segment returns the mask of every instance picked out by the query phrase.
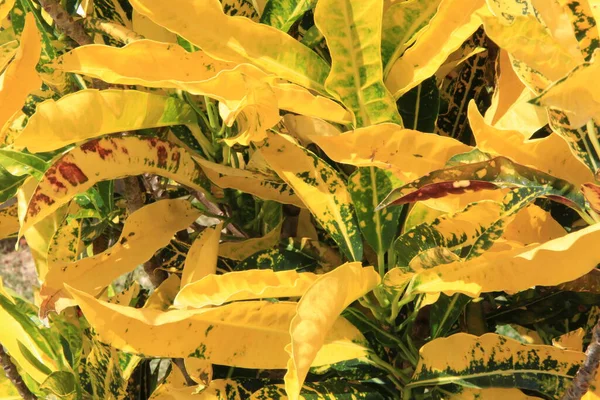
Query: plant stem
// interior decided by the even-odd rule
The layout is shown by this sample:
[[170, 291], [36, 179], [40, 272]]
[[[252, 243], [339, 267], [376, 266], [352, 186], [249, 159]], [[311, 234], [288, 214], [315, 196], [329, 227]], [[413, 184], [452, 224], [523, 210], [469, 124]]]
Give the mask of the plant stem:
[[383, 278], [385, 274], [385, 256], [383, 252], [378, 252], [377, 255], [378, 269], [379, 275]]
[[17, 368], [10, 358], [10, 357], [5, 351], [2, 345], [0, 345], [0, 362], [2, 366], [7, 377], [15, 387], [22, 398], [26, 400], [36, 400], [37, 398], [29, 389], [25, 384], [17, 369]]
[[571, 386], [565, 393], [562, 398], [562, 400], [580, 400], [588, 390], [590, 383], [593, 379], [600, 364], [600, 319], [593, 329], [592, 336], [592, 340], [585, 353], [586, 357], [583, 363], [574, 378]]
[[369, 352], [368, 359], [373, 365], [378, 367], [390, 373], [390, 377], [397, 382], [400, 390], [410, 381], [409, 377], [404, 375], [404, 373], [394, 367], [380, 358], [373, 352]]
[[93, 40], [87, 33], [81, 21], [76, 21], [66, 11], [57, 0], [40, 0], [40, 3], [45, 11], [51, 16], [60, 30], [80, 45], [86, 45], [93, 44]]

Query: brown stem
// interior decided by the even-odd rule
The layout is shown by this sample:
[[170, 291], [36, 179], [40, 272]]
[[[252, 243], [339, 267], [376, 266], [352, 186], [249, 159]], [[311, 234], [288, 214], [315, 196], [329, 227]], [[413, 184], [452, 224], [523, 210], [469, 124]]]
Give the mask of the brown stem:
[[2, 345], [0, 345], [0, 362], [3, 368], [7, 378], [12, 382], [21, 397], [26, 400], [36, 400], [37, 398], [29, 389], [25, 384], [17, 369], [15, 365], [10, 358], [10, 357], [5, 351]]
[[75, 21], [69, 13], [63, 8], [58, 0], [40, 0], [40, 3], [45, 11], [51, 16], [60, 30], [80, 45], [84, 45], [93, 44], [93, 40], [87, 33], [81, 21]]
[[573, 379], [571, 387], [569, 388], [562, 398], [562, 400], [580, 400], [587, 391], [596, 373], [600, 364], [600, 319], [593, 329], [592, 336], [592, 340], [587, 349], [586, 353], [586, 357], [582, 365]]

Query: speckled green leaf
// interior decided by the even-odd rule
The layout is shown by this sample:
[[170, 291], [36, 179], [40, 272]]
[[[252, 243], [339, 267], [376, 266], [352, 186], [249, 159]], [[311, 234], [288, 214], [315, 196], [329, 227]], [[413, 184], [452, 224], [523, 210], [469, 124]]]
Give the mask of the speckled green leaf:
[[259, 151], [273, 170], [286, 182], [291, 186], [295, 193], [304, 203], [319, 223], [331, 236], [340, 247], [341, 251], [351, 260], [361, 260], [363, 251], [362, 241], [350, 196], [344, 181], [336, 171], [313, 153], [277, 134], [268, 133], [268, 140]]
[[435, 14], [441, 0], [407, 0], [393, 3], [385, 12], [383, 17], [382, 36], [381, 42], [382, 52], [382, 60], [384, 68], [384, 75], [386, 75], [393, 64], [413, 42], [418, 31], [426, 26], [430, 20]]
[[358, 219], [360, 229], [368, 244], [381, 256], [390, 248], [398, 229], [401, 207], [394, 207], [375, 211], [375, 208], [393, 188], [402, 184], [390, 172], [374, 167], [359, 167], [348, 179], [348, 190], [351, 196]]
[[[368, 386], [358, 383], [351, 382], [343, 380], [331, 380], [322, 382], [306, 382], [303, 386], [299, 396], [305, 400], [327, 400], [331, 399], [342, 400], [357, 400], [361, 399], [368, 400], [382, 400], [390, 398], [382, 393], [384, 392], [372, 386]], [[267, 400], [288, 399], [285, 390], [284, 385], [275, 384], [277, 385], [268, 385], [252, 394], [249, 400]]]
[[420, 361], [407, 388], [451, 384], [483, 388], [520, 388], [542, 393], [552, 399], [559, 399], [567, 387], [585, 357], [582, 352], [565, 351], [553, 346], [524, 344], [496, 334], [489, 333], [479, 337], [463, 333], [461, 333], [445, 338], [440, 338], [428, 343], [420, 349]]
[[127, 382], [123, 377], [122, 371], [119, 364], [119, 356], [116, 349], [112, 348], [93, 339], [91, 350], [85, 359], [85, 363], [81, 365], [80, 374], [80, 378], [83, 388], [95, 398], [100, 399], [107, 399], [111, 398], [116, 399], [123, 398], [127, 386]]
[[593, 16], [592, 7], [597, 7], [597, 4], [592, 5], [592, 2], [577, 0], [567, 0], [560, 2], [565, 12], [568, 16], [572, 24], [573, 30], [581, 51], [586, 61], [590, 60], [594, 52], [600, 45], [600, 38], [597, 23]]
[[320, 0], [317, 4], [315, 12], [315, 24], [323, 34], [327, 42], [332, 60], [331, 71], [325, 82], [325, 88], [354, 113], [356, 128], [385, 122], [395, 122], [401, 124], [401, 118], [396, 108], [395, 102], [383, 82], [383, 72], [381, 58], [381, 39], [383, 0]]
[[435, 76], [425, 80], [416, 87], [410, 90], [396, 101], [397, 106], [402, 118], [405, 128], [430, 133], [434, 133], [440, 106], [440, 95]]
[[307, 255], [293, 249], [285, 248], [277, 248], [259, 251], [239, 263], [234, 269], [236, 271], [259, 269], [270, 269], [274, 271], [297, 270], [303, 272], [314, 271], [318, 264], [316, 260]]
[[15, 176], [11, 174], [0, 164], [0, 203], [5, 201], [14, 196], [18, 189], [24, 182], [27, 176]]
[[290, 27], [307, 11], [313, 8], [317, 1], [315, 0], [269, 0], [265, 6], [263, 13], [261, 16], [261, 23], [267, 24], [285, 32], [289, 31]]
[[579, 210], [584, 210], [585, 202], [582, 194], [573, 184], [538, 170], [516, 163], [505, 157], [499, 156], [488, 161], [459, 165], [434, 171], [425, 176], [391, 192], [378, 207], [396, 205], [442, 197], [449, 194], [456, 194], [487, 189], [528, 187], [529, 188], [544, 188], [546, 192], [545, 196]]
[[463, 294], [455, 294], [450, 296], [441, 293], [439, 299], [431, 306], [429, 323], [431, 338], [433, 339], [444, 336], [449, 332], [460, 316], [471, 298]]

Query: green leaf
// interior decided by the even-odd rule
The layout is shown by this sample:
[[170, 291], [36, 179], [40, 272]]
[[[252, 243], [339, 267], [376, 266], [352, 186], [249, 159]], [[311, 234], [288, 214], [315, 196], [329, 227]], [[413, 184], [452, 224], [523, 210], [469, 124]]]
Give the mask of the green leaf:
[[360, 167], [349, 177], [348, 190], [352, 199], [357, 216], [360, 229], [365, 239], [380, 257], [389, 249], [397, 233], [400, 215], [402, 208], [396, 207], [375, 211], [375, 207], [385, 198], [386, 194], [401, 183], [390, 172], [374, 167]]
[[60, 399], [69, 400], [74, 400], [79, 398], [79, 396], [76, 378], [73, 373], [66, 371], [57, 371], [50, 374], [46, 380], [40, 385], [40, 389], [55, 396]]
[[578, 210], [585, 210], [585, 201], [583, 195], [573, 184], [533, 168], [518, 164], [505, 157], [501, 156], [488, 161], [459, 165], [434, 171], [425, 176], [391, 192], [378, 207], [403, 204], [435, 198], [443, 197], [449, 194], [459, 194], [468, 191], [502, 188], [516, 188], [523, 187], [545, 189], [545, 196]]
[[47, 168], [47, 163], [42, 159], [36, 156], [23, 151], [17, 151], [6, 149], [0, 149], [0, 165], [12, 174], [16, 176], [31, 175], [40, 180]]
[[86, 391], [92, 395], [92, 398], [103, 399], [116, 399], [123, 398], [127, 385], [127, 380], [123, 379], [123, 374], [119, 362], [117, 350], [101, 343], [93, 339], [91, 351], [85, 359], [85, 363], [81, 370], [80, 377], [82, 384]]
[[288, 32], [292, 25], [307, 11], [313, 8], [317, 1], [315, 0], [269, 0], [266, 5], [261, 16], [260, 22], [274, 27], [284, 32]]
[[434, 133], [440, 105], [440, 97], [435, 76], [425, 80], [418, 86], [410, 90], [399, 99], [396, 104], [401, 115], [405, 128], [430, 133]]
[[325, 37], [332, 59], [331, 71], [325, 82], [325, 88], [355, 114], [355, 128], [386, 122], [402, 123], [394, 99], [383, 83], [383, 73], [381, 61], [381, 39], [383, 0], [320, 0], [317, 4], [315, 12], [315, 24]]
[[24, 182], [27, 176], [15, 176], [11, 174], [0, 164], [0, 203], [4, 202], [9, 199], [15, 195], [18, 189]]
[[256, 269], [270, 269], [274, 271], [296, 270], [304, 272], [313, 271], [318, 266], [318, 262], [314, 259], [298, 251], [287, 249], [279, 249], [280, 248], [260, 251], [240, 262], [234, 269], [236, 271]]
[[445, 336], [449, 332], [460, 316], [471, 298], [463, 294], [456, 294], [449, 296], [441, 294], [437, 302], [432, 305], [430, 312], [429, 327], [430, 325], [430, 334], [432, 339]]

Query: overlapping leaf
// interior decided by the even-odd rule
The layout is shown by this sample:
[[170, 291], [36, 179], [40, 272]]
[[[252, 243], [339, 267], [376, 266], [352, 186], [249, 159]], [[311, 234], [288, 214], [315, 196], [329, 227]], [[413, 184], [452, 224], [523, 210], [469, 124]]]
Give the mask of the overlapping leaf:
[[207, 228], [196, 239], [188, 251], [181, 278], [181, 285], [184, 286], [200, 280], [209, 275], [216, 274], [219, 243], [222, 227], [221, 223], [216, 226]]

